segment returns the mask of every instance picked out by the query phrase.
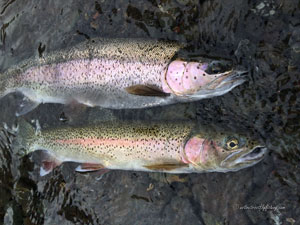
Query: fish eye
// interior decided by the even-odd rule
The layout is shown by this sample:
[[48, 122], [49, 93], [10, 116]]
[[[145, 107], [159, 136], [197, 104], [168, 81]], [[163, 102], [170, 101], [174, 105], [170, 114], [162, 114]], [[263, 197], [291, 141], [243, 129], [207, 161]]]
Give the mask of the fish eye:
[[239, 143], [237, 139], [236, 138], [233, 138], [229, 139], [226, 143], [226, 148], [229, 150], [234, 150], [238, 148], [239, 147]]
[[230, 62], [226, 61], [211, 61], [213, 62], [209, 63], [207, 69], [204, 71], [208, 74], [214, 74], [223, 73], [231, 70], [232, 68], [232, 64]]

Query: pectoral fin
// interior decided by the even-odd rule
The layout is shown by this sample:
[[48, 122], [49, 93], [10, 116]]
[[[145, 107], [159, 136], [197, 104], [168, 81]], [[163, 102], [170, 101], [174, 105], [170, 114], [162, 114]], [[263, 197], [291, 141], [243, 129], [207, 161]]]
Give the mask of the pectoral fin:
[[178, 163], [161, 163], [163, 164], [159, 164], [145, 165], [144, 167], [151, 170], [160, 171], [169, 171], [184, 167], [188, 167], [188, 164]]
[[134, 86], [127, 87], [126, 90], [129, 94], [143, 96], [153, 96], [162, 97], [166, 97], [170, 95], [169, 93], [166, 93], [159, 89], [155, 87], [144, 85], [132, 85]]
[[16, 116], [20, 116], [25, 114], [31, 111], [37, 107], [40, 103], [38, 102], [33, 101], [27, 97], [25, 95], [24, 97], [20, 103], [16, 113]]

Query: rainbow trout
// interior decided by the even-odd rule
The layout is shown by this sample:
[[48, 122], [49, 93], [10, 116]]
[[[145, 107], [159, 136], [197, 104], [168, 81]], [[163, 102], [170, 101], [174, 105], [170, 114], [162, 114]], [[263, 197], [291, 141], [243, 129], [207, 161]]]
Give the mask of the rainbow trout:
[[42, 161], [41, 175], [47, 174], [55, 167], [66, 161], [77, 162], [81, 164], [75, 169], [80, 172], [97, 170], [105, 168], [109, 169], [130, 170], [154, 172], [182, 173], [205, 172], [223, 172], [234, 171], [254, 165], [262, 159], [267, 149], [256, 141], [245, 136], [228, 132], [221, 133], [211, 129], [197, 126], [193, 123], [183, 121], [158, 123], [116, 122], [106, 122], [96, 125], [76, 127], [70, 127], [68, 126], [42, 130], [36, 133], [32, 126], [23, 120], [20, 124], [15, 145], [25, 149], [27, 154], [37, 150], [43, 150], [46, 156]]
[[222, 95], [228, 92], [245, 81], [242, 71], [233, 70], [231, 63], [224, 60], [214, 60], [203, 58], [196, 62], [179, 59], [177, 53], [184, 47], [179, 44], [160, 41], [137, 39], [103, 39], [99, 38], [87, 41], [70, 48], [46, 54], [42, 57], [29, 59], [10, 69], [0, 75], [0, 97], [12, 92], [20, 92], [24, 95], [24, 99], [16, 115], [22, 115], [32, 110], [41, 103], [56, 103], [67, 104], [71, 102], [77, 102], [91, 107], [98, 106], [117, 109], [126, 108], [140, 108], [171, 104], [178, 102], [187, 102]]

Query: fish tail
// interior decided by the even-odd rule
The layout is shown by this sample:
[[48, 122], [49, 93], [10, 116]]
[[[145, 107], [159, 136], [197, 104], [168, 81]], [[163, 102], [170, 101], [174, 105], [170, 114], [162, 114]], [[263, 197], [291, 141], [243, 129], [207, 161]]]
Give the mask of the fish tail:
[[5, 122], [1, 128], [0, 126], [0, 148], [3, 149], [10, 149], [11, 147], [11, 145], [16, 136], [17, 131], [16, 133], [15, 127], [14, 127], [10, 129]]
[[26, 120], [22, 119], [19, 121], [18, 128], [18, 132], [16, 140], [16, 144], [21, 148], [24, 148], [27, 153], [30, 151], [31, 147], [37, 136], [37, 130], [29, 123]]
[[7, 80], [6, 82], [5, 76], [4, 74], [0, 74], [0, 97], [1, 99], [4, 95], [5, 97], [6, 88]]
[[4, 73], [0, 73], [0, 98], [1, 98], [10, 93], [11, 92], [12, 92], [11, 88], [12, 84], [11, 86], [12, 80], [12, 76], [10, 76], [10, 73], [6, 72]]
[[11, 146], [16, 149], [19, 150], [19, 154], [22, 156], [30, 152], [30, 149], [37, 136], [34, 127], [29, 124], [29, 123], [22, 119], [21, 119], [18, 124], [19, 125], [14, 125], [11, 127], [7, 127], [9, 126], [5, 123], [4, 122], [3, 126], [0, 131], [0, 148], [2, 146], [1, 145], [6, 146]]

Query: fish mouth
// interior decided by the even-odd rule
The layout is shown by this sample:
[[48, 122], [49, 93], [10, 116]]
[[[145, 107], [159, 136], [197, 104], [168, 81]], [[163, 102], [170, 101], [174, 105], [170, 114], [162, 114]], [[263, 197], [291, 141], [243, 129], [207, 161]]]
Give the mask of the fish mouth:
[[207, 98], [216, 96], [220, 96], [227, 93], [233, 89], [234, 88], [240, 85], [246, 81], [246, 75], [249, 71], [230, 71], [226, 73], [222, 75], [221, 75], [212, 81], [204, 87], [192, 94], [185, 95], [187, 96], [185, 97], [194, 98], [198, 98], [201, 96]]
[[249, 167], [257, 163], [263, 159], [267, 151], [267, 148], [264, 146], [256, 146], [248, 152], [243, 154], [243, 150], [233, 153], [227, 157], [221, 163], [221, 167], [226, 168], [232, 170], [237, 170], [242, 168]]
[[231, 88], [231, 89], [241, 84], [246, 81], [246, 77], [245, 75], [249, 72], [247, 71], [231, 71], [224, 74], [224, 75], [219, 77], [214, 80], [209, 84], [208, 83], [207, 89], [211, 89], [216, 90], [221, 89], [225, 89]]

